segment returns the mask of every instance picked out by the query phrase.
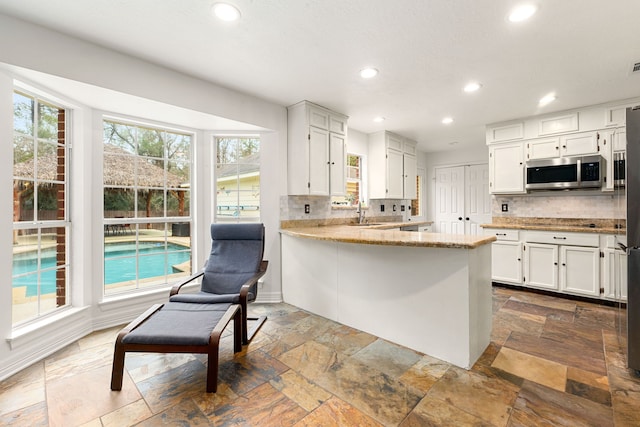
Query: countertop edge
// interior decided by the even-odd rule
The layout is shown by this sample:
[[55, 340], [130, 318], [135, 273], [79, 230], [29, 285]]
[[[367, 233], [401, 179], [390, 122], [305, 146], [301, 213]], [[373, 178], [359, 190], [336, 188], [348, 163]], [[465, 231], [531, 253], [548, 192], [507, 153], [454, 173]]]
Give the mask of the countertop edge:
[[[280, 233], [290, 236], [325, 241], [359, 244], [390, 246], [421, 247], [461, 249], [474, 249], [497, 240], [495, 236], [470, 236], [423, 232], [401, 231], [376, 229], [371, 226], [364, 228], [350, 226], [327, 226], [325, 227], [316, 227], [318, 233], [313, 232], [314, 228], [293, 228], [281, 229]], [[331, 231], [335, 231], [334, 235], [326, 233]], [[348, 235], [349, 231], [356, 235]], [[464, 241], [459, 241], [461, 237]]]

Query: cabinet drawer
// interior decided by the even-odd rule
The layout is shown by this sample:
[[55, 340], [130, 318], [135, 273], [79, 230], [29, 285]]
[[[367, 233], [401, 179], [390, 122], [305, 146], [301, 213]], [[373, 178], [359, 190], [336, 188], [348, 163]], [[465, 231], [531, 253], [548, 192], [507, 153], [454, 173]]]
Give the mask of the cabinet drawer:
[[501, 229], [486, 229], [484, 234], [491, 235], [495, 235], [498, 241], [519, 241], [519, 230]]
[[540, 243], [577, 246], [595, 247], [599, 247], [599, 234], [589, 234], [566, 232], [529, 231], [526, 231], [524, 241], [530, 243]]

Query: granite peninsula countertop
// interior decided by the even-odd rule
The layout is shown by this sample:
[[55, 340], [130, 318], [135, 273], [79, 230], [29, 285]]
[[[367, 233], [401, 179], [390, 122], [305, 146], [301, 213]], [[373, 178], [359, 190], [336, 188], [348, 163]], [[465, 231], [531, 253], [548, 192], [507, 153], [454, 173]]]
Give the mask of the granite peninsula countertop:
[[503, 229], [534, 230], [545, 231], [557, 231], [606, 234], [621, 234], [625, 232], [626, 226], [626, 220], [622, 219], [594, 219], [556, 218], [512, 217], [494, 217], [492, 223], [488, 224], [483, 224], [480, 226], [484, 228]]
[[394, 230], [395, 228], [412, 225], [420, 225], [431, 224], [431, 222], [388, 222], [386, 223], [376, 223], [369, 225], [346, 224], [340, 225], [328, 225], [286, 228], [282, 228], [280, 232], [286, 235], [303, 238], [348, 243], [397, 246], [428, 247], [440, 248], [471, 249], [496, 241], [496, 236], [478, 236], [406, 231]]

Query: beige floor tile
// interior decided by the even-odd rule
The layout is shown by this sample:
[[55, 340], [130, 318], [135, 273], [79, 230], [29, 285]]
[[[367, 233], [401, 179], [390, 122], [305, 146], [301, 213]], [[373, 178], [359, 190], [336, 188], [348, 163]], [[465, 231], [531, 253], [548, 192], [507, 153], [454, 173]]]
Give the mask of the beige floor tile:
[[503, 347], [492, 364], [492, 367], [497, 368], [515, 375], [560, 391], [564, 391], [567, 379], [567, 367], [558, 363], [533, 356], [518, 351]]

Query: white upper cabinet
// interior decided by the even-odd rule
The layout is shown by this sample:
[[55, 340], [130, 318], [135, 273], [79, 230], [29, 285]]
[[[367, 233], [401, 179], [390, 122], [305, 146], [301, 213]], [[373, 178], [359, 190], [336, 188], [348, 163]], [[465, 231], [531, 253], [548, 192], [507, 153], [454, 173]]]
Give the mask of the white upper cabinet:
[[515, 143], [495, 144], [489, 145], [489, 189], [492, 194], [502, 194], [525, 193], [524, 180], [524, 170], [523, 147], [521, 142]]
[[369, 199], [415, 199], [417, 195], [417, 186], [416, 182], [417, 174], [417, 151], [415, 142], [393, 133], [385, 131], [369, 134], [368, 142], [369, 150], [368, 162], [369, 166]]
[[306, 101], [288, 107], [288, 195], [345, 195], [347, 117]]
[[560, 138], [560, 152], [562, 156], [573, 156], [580, 155], [597, 154], [600, 150], [599, 144], [600, 136], [599, 132], [582, 132], [584, 133], [579, 133], [567, 135], [562, 135]]
[[559, 137], [552, 137], [550, 138], [544, 138], [532, 140], [526, 142], [527, 154], [527, 160], [544, 159], [558, 157], [560, 154], [560, 141]]

